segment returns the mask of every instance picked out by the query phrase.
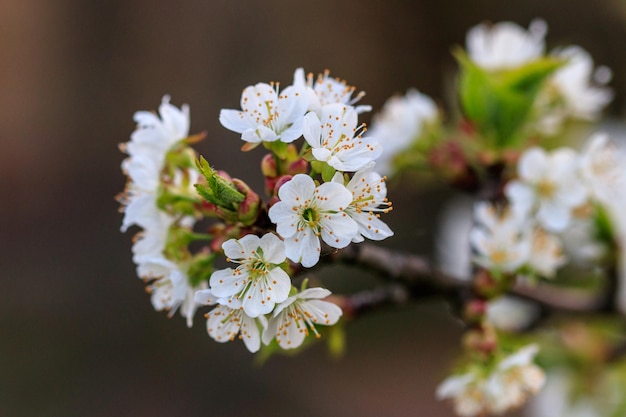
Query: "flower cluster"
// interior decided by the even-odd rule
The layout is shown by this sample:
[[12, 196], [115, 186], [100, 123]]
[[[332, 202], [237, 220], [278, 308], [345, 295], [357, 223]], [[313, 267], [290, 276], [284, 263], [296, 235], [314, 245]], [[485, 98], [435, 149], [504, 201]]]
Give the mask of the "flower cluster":
[[447, 378], [437, 389], [437, 396], [441, 399], [453, 399], [456, 413], [463, 417], [472, 417], [487, 414], [500, 414], [520, 406], [526, 402], [527, 397], [539, 392], [545, 381], [544, 371], [532, 362], [539, 348], [535, 345], [529, 345], [508, 356], [503, 358], [492, 365], [491, 370], [486, 372], [482, 369], [471, 369], [467, 372]]
[[[617, 205], [622, 203], [613, 195], [626, 185], [626, 172], [618, 163], [617, 154], [606, 134], [595, 134], [581, 153], [569, 148], [559, 148], [549, 153], [538, 147], [529, 148], [520, 157], [517, 176], [504, 187], [509, 205], [497, 207], [482, 202], [476, 206], [475, 217], [477, 223], [470, 233], [470, 241], [476, 252], [475, 263], [493, 272], [529, 274], [546, 278], [554, 277], [556, 270], [568, 261], [564, 253], [564, 239], [568, 240], [569, 245], [579, 249], [589, 246], [597, 232], [593, 226], [605, 212], [617, 214]], [[622, 215], [613, 216], [613, 221], [617, 223]], [[599, 249], [587, 252], [600, 254]], [[571, 228], [579, 233], [573, 234]]]
[[[223, 109], [218, 118], [224, 127], [241, 135], [245, 152], [261, 145], [270, 151], [263, 159], [261, 166], [269, 199], [266, 203], [244, 182], [212, 168], [206, 160], [198, 158], [189, 145], [203, 136], [189, 136], [189, 109], [177, 109], [165, 98], [158, 114], [139, 112], [134, 116], [139, 126], [124, 148], [130, 156], [122, 165], [130, 180], [122, 199], [124, 206], [123, 232], [132, 224], [142, 228], [133, 247], [139, 275], [148, 281], [155, 309], [172, 311], [181, 306], [190, 326], [197, 306], [214, 306], [206, 316], [208, 334], [217, 341], [224, 342], [240, 338], [252, 353], [274, 342], [283, 349], [299, 348], [309, 333], [320, 336], [317, 326], [335, 325], [343, 314], [338, 306], [326, 300], [331, 291], [320, 288], [293, 285], [291, 275], [317, 264], [328, 248], [340, 249], [365, 239], [382, 240], [394, 234], [379, 216], [391, 210], [384, 178], [375, 171], [375, 161], [382, 153], [382, 145], [372, 135], [364, 136], [365, 124], [358, 124], [358, 114], [370, 110], [370, 106], [353, 106], [364, 94], [353, 96], [354, 88], [324, 72], [315, 81], [298, 68], [292, 85], [281, 90], [278, 83], [260, 83], [244, 88], [241, 100], [241, 110]], [[206, 232], [193, 231], [194, 225], [204, 217], [218, 219]], [[222, 253], [236, 268], [216, 269], [215, 262]], [[207, 240], [204, 248], [193, 251], [190, 243]], [[304, 138], [298, 150], [296, 140]]]

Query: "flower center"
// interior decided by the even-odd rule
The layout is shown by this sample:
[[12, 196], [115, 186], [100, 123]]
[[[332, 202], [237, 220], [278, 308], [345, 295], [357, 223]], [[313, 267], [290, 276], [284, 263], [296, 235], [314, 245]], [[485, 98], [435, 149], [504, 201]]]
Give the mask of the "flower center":
[[317, 224], [319, 220], [319, 216], [317, 211], [315, 209], [311, 207], [306, 207], [302, 212], [301, 216], [303, 220], [309, 227], [314, 228]]
[[537, 185], [536, 189], [539, 196], [545, 199], [548, 199], [553, 197], [556, 191], [556, 186], [553, 182], [546, 180], [541, 180]]

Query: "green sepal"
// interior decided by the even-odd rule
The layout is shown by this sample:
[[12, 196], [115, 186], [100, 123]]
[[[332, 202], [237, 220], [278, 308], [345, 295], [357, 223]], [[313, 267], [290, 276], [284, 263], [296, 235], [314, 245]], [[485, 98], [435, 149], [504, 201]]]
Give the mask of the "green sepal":
[[178, 194], [166, 187], [161, 187], [156, 203], [158, 208], [168, 213], [176, 215], [180, 214], [193, 216], [196, 211], [196, 205], [199, 201], [199, 200], [190, 196]]
[[314, 160], [311, 163], [311, 169], [312, 167], [311, 175], [313, 176], [318, 173], [322, 175], [322, 179], [325, 183], [331, 181], [333, 177], [337, 170], [331, 166], [327, 163], [322, 161]]
[[477, 128], [486, 139], [490, 147], [501, 149], [518, 145], [523, 136], [521, 130], [529, 118], [535, 99], [548, 77], [563, 65], [564, 61], [556, 58], [548, 57], [540, 58], [518, 68], [496, 71], [488, 71], [478, 66], [470, 60], [463, 50], [457, 50], [454, 54], [461, 67], [460, 81], [459, 85], [461, 105], [464, 114]]
[[316, 160], [312, 160], [310, 163], [312, 169], [311, 171], [311, 175], [312, 177], [316, 175], [317, 174], [322, 172], [324, 168], [324, 163], [320, 161]]
[[194, 160], [195, 162], [196, 156], [195, 152], [192, 148], [188, 147], [185, 141], [181, 141], [176, 144], [167, 152], [165, 157], [166, 165], [168, 166], [180, 168], [193, 168], [195, 165]]
[[289, 154], [288, 149], [288, 143], [283, 142], [278, 140], [271, 142], [263, 142], [263, 144], [266, 148], [270, 150], [281, 160], [286, 160]]
[[326, 163], [323, 163], [321, 174], [324, 182], [328, 182], [332, 181], [332, 179], [336, 172], [336, 169]]

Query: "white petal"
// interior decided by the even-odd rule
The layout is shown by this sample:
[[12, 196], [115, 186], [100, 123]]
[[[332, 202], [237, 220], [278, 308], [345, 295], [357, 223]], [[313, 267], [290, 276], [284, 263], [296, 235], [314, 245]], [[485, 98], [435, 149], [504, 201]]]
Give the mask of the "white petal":
[[263, 257], [265, 261], [274, 264], [279, 264], [283, 262], [286, 257], [285, 253], [285, 249], [283, 241], [275, 235], [271, 233], [266, 233], [260, 240], [260, 246], [263, 251]]
[[310, 176], [303, 174], [297, 174], [280, 188], [278, 194], [280, 200], [289, 204], [299, 204], [303, 203], [305, 199], [310, 199], [315, 191], [315, 184], [313, 180]]
[[194, 302], [203, 305], [212, 305], [217, 303], [217, 298], [212, 292], [210, 289], [202, 289], [204, 290], [199, 290], [195, 292], [194, 297]]
[[268, 213], [271, 221], [277, 225], [276, 230], [279, 235], [284, 238], [288, 238], [294, 235], [297, 230], [297, 223], [299, 219], [297, 213], [293, 208], [293, 207], [284, 202], [278, 202], [271, 207]]
[[213, 294], [218, 297], [229, 297], [238, 293], [243, 290], [248, 278], [248, 272], [244, 269], [235, 270], [231, 268], [225, 269], [216, 271], [212, 274], [209, 282]]
[[235, 110], [227, 109], [221, 109], [219, 116], [219, 120], [222, 125], [226, 128], [230, 130], [238, 133], [242, 133], [246, 130], [251, 128], [251, 124], [244, 112]]
[[518, 164], [518, 171], [521, 178], [525, 181], [533, 183], [540, 181], [548, 168], [548, 157], [545, 151], [541, 148], [537, 147], [533, 147], [524, 152]]
[[313, 112], [309, 112], [304, 118], [303, 135], [308, 144], [314, 149], [321, 147], [321, 126], [322, 124], [317, 115]]

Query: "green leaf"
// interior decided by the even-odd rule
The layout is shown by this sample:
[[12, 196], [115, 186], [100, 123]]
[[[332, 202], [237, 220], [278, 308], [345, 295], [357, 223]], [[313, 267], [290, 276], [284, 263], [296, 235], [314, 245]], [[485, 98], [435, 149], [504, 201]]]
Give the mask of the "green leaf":
[[496, 71], [488, 71], [474, 64], [463, 51], [459, 50], [454, 53], [461, 66], [460, 83], [460, 97], [462, 109], [466, 117], [473, 122], [479, 131], [487, 140], [490, 147], [501, 149], [517, 145], [522, 137], [522, 129], [528, 120], [536, 98], [548, 77], [552, 75], [564, 62], [555, 58], [541, 58], [515, 69]]
[[244, 200], [245, 196], [237, 190], [232, 181], [222, 177], [213, 169], [203, 157], [197, 160], [196, 164], [201, 174], [206, 178], [208, 187], [196, 184], [195, 186], [201, 196], [211, 203], [230, 210], [236, 210], [240, 202]]

